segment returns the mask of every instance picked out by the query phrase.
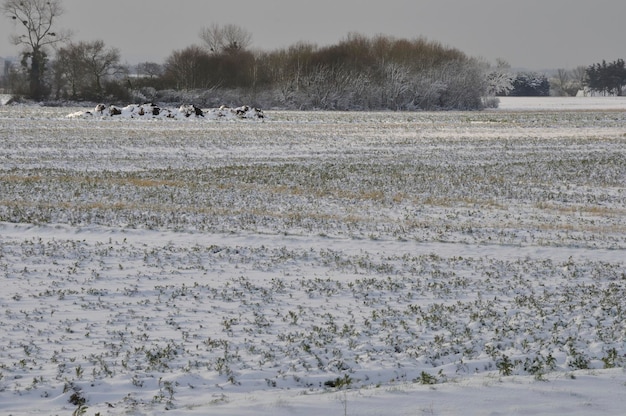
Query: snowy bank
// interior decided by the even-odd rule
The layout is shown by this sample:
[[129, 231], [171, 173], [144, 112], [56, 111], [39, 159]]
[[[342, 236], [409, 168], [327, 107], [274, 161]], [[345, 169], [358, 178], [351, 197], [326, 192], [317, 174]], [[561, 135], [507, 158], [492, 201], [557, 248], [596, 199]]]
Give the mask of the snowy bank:
[[597, 111], [614, 110], [626, 110], [626, 97], [498, 97], [499, 103], [497, 110], [512, 111], [554, 111], [593, 110]]
[[6, 105], [10, 103], [13, 100], [13, 96], [9, 94], [0, 94], [0, 105]]
[[66, 116], [69, 118], [100, 118], [117, 117], [127, 119], [145, 118], [156, 119], [171, 119], [202, 118], [211, 120], [226, 119], [249, 119], [260, 120], [264, 119], [264, 114], [261, 109], [252, 107], [246, 105], [234, 108], [227, 107], [223, 106], [219, 108], [204, 110], [192, 104], [187, 104], [181, 105], [178, 109], [166, 108], [162, 108], [152, 103], [146, 103], [139, 105], [128, 105], [122, 108], [112, 105], [108, 107], [103, 104], [98, 104], [93, 111], [77, 111]]

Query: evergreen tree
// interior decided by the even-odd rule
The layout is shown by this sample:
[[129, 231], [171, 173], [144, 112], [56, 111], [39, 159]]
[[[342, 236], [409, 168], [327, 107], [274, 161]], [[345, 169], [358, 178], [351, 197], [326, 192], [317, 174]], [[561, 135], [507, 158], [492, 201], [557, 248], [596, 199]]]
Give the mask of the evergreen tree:
[[608, 64], [604, 59], [601, 63], [594, 64], [588, 67], [586, 71], [587, 81], [587, 87], [592, 90], [600, 93], [619, 96], [623, 96], [623, 89], [626, 84], [626, 67], [623, 59], [619, 59]]
[[513, 81], [513, 87], [509, 95], [514, 96], [550, 96], [550, 83], [545, 75], [534, 73], [519, 73]]

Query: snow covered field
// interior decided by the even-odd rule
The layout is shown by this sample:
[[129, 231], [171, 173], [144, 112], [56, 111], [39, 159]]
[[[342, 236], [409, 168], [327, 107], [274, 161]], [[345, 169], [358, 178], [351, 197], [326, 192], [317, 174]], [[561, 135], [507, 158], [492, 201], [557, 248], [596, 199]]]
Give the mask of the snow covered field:
[[567, 107], [518, 101], [503, 103], [502, 109], [479, 112], [401, 113], [265, 112], [266, 120], [184, 120], [72, 119], [65, 116], [82, 109], [5, 106], [0, 113], [0, 413], [13, 415], [68, 414], [372, 415], [623, 414], [626, 409], [626, 185], [626, 111], [594, 105]]
[[611, 110], [626, 110], [626, 97], [499, 97], [499, 103], [498, 110], [545, 110], [549, 111], [562, 110], [579, 110], [588, 111]]

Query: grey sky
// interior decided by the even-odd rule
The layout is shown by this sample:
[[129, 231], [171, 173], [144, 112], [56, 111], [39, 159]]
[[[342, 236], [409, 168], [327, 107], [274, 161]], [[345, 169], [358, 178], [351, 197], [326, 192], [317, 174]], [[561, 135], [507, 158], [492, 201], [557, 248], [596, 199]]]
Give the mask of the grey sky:
[[[291, 45], [299, 41], [307, 41], [321, 46], [336, 43], [352, 31], [367, 35], [385, 34], [410, 39], [421, 36], [461, 50], [470, 56], [481, 57], [492, 63], [498, 58], [506, 59], [512, 66], [536, 70], [585, 66], [605, 59], [609, 61], [626, 57], [626, 0], [330, 0], [301, 1], [295, 0], [115, 0], [97, 1], [87, 0], [62, 0], [65, 11], [57, 26], [74, 31], [74, 41], [102, 39], [107, 46], [119, 48], [123, 61], [130, 63], [145, 61], [163, 62], [172, 52], [201, 42], [198, 35], [200, 29], [213, 23], [224, 24], [232, 23], [247, 29], [253, 36], [253, 49], [270, 50]], [[9, 43], [8, 36], [18, 28], [4, 16], [0, 22], [0, 56], [17, 56], [19, 50]]]

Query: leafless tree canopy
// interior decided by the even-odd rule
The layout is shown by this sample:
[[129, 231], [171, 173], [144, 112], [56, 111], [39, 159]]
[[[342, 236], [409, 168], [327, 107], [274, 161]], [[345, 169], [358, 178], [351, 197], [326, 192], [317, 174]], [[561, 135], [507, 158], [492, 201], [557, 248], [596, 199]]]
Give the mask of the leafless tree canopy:
[[120, 54], [118, 49], [106, 47], [102, 39], [91, 42], [84, 42], [72, 43], [58, 50], [55, 65], [56, 84], [58, 89], [69, 88], [68, 96], [75, 98], [102, 99], [104, 91], [104, 83], [118, 75], [126, 73], [126, 68], [120, 64]]
[[69, 36], [68, 32], [60, 32], [54, 30], [56, 19], [62, 15], [64, 11], [59, 0], [5, 0], [2, 6], [2, 12], [9, 18], [15, 22], [16, 28], [22, 34], [15, 34], [12, 38], [14, 45], [24, 45], [33, 48], [38, 48], [67, 40]]
[[251, 33], [237, 25], [229, 24], [222, 26], [214, 23], [208, 27], [203, 28], [200, 33], [200, 37], [203, 41], [206, 47], [210, 52], [215, 54], [240, 51], [245, 50], [250, 46], [252, 39]]
[[163, 73], [163, 68], [161, 64], [154, 62], [142, 62], [137, 65], [137, 70], [138, 74], [152, 78], [160, 77]]
[[164, 64], [165, 73], [173, 82], [176, 89], [184, 90], [196, 88], [209, 88], [211, 81], [208, 75], [210, 70], [210, 56], [201, 48], [197, 46], [192, 46], [182, 50], [173, 52]]

